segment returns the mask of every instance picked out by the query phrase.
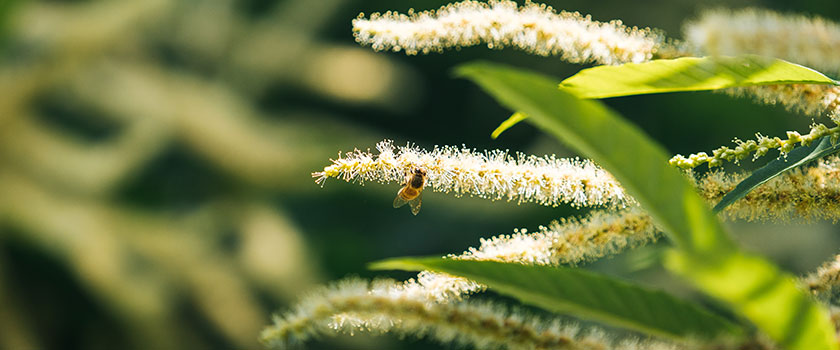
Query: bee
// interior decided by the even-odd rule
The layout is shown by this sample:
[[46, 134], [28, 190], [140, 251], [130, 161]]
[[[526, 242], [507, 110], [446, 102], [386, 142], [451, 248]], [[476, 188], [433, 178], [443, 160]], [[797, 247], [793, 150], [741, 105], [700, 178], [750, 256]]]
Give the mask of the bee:
[[407, 203], [410, 204], [411, 210], [414, 215], [418, 215], [421, 205], [423, 188], [426, 181], [426, 171], [420, 168], [416, 168], [412, 171], [407, 173], [404, 181], [402, 184], [403, 187], [399, 189], [393, 203], [393, 208], [398, 208], [403, 206]]

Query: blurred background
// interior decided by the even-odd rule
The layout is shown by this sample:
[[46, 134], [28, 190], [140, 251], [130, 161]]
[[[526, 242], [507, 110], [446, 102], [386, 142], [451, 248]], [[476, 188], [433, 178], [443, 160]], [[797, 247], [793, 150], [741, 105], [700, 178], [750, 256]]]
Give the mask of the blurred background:
[[[558, 218], [585, 213], [568, 207], [550, 208], [426, 193], [420, 216], [390, 207], [398, 184], [360, 186], [329, 179], [322, 189], [310, 177], [343, 151], [371, 148], [384, 138], [431, 147], [437, 144], [574, 156], [569, 150], [524, 123], [492, 141], [488, 134], [510, 114], [470, 83], [451, 77], [451, 69], [459, 63], [481, 58], [534, 69], [560, 77], [570, 76], [583, 67], [509, 50], [496, 51], [481, 47], [424, 56], [374, 52], [354, 43], [350, 21], [361, 12], [438, 8], [445, 1], [315, 0], [180, 0], [46, 1], [0, 0], [0, 349], [211, 349], [260, 348], [256, 337], [273, 312], [290, 307], [299, 294], [316, 285], [350, 275], [407, 278], [410, 274], [371, 273], [365, 263], [390, 256], [458, 253], [486, 238], [524, 227], [533, 230]], [[786, 130], [806, 131], [810, 118], [712, 93], [689, 93], [613, 99], [606, 102], [676, 153], [704, 152], [757, 132], [779, 136]], [[553, 7], [592, 14], [596, 20], [622, 19], [629, 25], [657, 27], [679, 38], [681, 22], [707, 7], [763, 7], [840, 19], [840, 2], [816, 1], [658, 1], [548, 1]], [[836, 252], [840, 239], [831, 222], [768, 224], [730, 223], [746, 246], [763, 253], [794, 273], [805, 273]], [[655, 245], [586, 266], [697, 298], [683, 285], [657, 268], [657, 250]], [[425, 341], [358, 337], [334, 337], [310, 344], [307, 348], [439, 348]]]

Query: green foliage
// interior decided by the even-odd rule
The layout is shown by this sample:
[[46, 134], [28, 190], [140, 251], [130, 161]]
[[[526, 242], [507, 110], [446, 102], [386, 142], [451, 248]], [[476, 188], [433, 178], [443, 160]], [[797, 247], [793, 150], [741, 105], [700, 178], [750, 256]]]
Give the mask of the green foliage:
[[[695, 193], [690, 182], [675, 170], [668, 167], [668, 156], [660, 146], [651, 142], [638, 127], [627, 122], [598, 101], [582, 100], [556, 88], [556, 82], [541, 75], [488, 63], [474, 63], [459, 67], [458, 72], [476, 82], [507, 107], [524, 113], [529, 116], [528, 120], [578, 151], [584, 156], [592, 159], [609, 171], [640, 204], [648, 210], [658, 225], [675, 244], [686, 249], [695, 250], [715, 250], [733, 246], [710, 211], [691, 211], [700, 217], [686, 217], [687, 208], [704, 207], [705, 203]], [[704, 229], [699, 231], [693, 229], [692, 222], [708, 223]]]
[[651, 290], [581, 269], [561, 267], [532, 266], [485, 261], [473, 261], [436, 258], [401, 258], [381, 261], [371, 264], [373, 269], [432, 270], [462, 276], [486, 285], [496, 292], [513, 297], [525, 303], [556, 312], [566, 312], [579, 316], [662, 336], [673, 337], [699, 336], [714, 337], [723, 334], [737, 334], [741, 330], [730, 322], [694, 305], [672, 297], [664, 292]]
[[687, 179], [669, 166], [665, 152], [638, 129], [598, 102], [579, 99], [569, 93], [556, 89], [555, 81], [537, 74], [488, 63], [475, 63], [459, 67], [459, 73], [473, 80], [507, 107], [527, 114], [531, 122], [598, 163], [615, 176], [649, 213], [679, 249], [669, 253], [666, 266], [685, 277], [702, 290], [726, 302], [786, 348], [795, 349], [838, 349], [833, 330], [824, 311], [796, 287], [792, 278], [761, 258], [745, 255], [739, 252], [712, 212], [695, 192]]
[[596, 99], [631, 95], [687, 91], [696, 91], [760, 85], [805, 83], [812, 84], [837, 84], [837, 82], [812, 69], [778, 59], [749, 55], [733, 57], [691, 57], [656, 60], [640, 64], [631, 63], [615, 66], [599, 66], [583, 70], [561, 82], [560, 87], [582, 98]]
[[785, 274], [769, 262], [762, 258], [741, 253], [711, 256], [693, 255], [689, 253], [672, 250], [666, 255], [665, 264], [671, 270], [687, 278], [706, 293], [726, 302], [737, 312], [747, 318], [786, 349], [838, 349], [833, 326], [830, 322], [827, 313], [801, 290], [792, 276]]
[[[559, 87], [581, 98], [594, 99], [644, 94], [709, 90], [760, 85], [805, 83], [812, 84], [837, 84], [838, 82], [812, 69], [782, 60], [752, 55], [733, 57], [689, 57], [655, 60], [643, 63], [629, 63], [615, 66], [603, 65], [583, 70], [559, 83]], [[502, 123], [492, 134], [492, 138], [496, 138], [503, 132], [527, 117], [518, 112]]]
[[763, 167], [755, 171], [748, 177], [740, 182], [733, 190], [726, 194], [714, 208], [714, 212], [719, 212], [762, 184], [785, 172], [800, 166], [805, 165], [813, 161], [840, 151], [840, 144], [833, 145], [831, 142], [831, 136], [824, 136], [819, 143], [815, 142], [809, 146], [796, 148], [784, 156], [770, 162]]

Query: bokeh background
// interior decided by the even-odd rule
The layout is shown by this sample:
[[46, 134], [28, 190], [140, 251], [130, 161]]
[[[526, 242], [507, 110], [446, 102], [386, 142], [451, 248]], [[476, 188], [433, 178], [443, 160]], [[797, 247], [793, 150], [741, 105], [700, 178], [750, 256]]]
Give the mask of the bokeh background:
[[[324, 0], [168, 0], [48, 1], [0, 0], [0, 349], [211, 349], [260, 348], [256, 337], [273, 312], [291, 306], [299, 294], [316, 285], [350, 275], [407, 278], [409, 274], [368, 272], [364, 264], [384, 257], [456, 253], [478, 244], [478, 239], [525, 228], [533, 229], [562, 217], [584, 213], [568, 207], [550, 208], [426, 193], [420, 216], [390, 207], [398, 185], [353, 185], [330, 179], [322, 189], [310, 176], [342, 151], [371, 148], [382, 138], [429, 147], [437, 144], [574, 156], [569, 150], [524, 123], [492, 141], [488, 134], [510, 114], [470, 83], [451, 77], [452, 68], [462, 62], [485, 58], [565, 77], [583, 68], [554, 59], [479, 47], [422, 56], [375, 52], [354, 43], [350, 21], [361, 12], [438, 8], [444, 1]], [[612, 99], [606, 102], [677, 154], [707, 151], [757, 132], [778, 136], [786, 130], [806, 130], [811, 118], [713, 93], [688, 93]], [[707, 7], [763, 7], [840, 19], [840, 1], [672, 1], [547, 1], [556, 8], [591, 13], [596, 20], [622, 19], [629, 25], [657, 27], [679, 38], [681, 23]], [[729, 223], [749, 249], [760, 251], [795, 273], [805, 273], [833, 254], [840, 245], [837, 227], [828, 222], [796, 223]], [[655, 245], [593, 264], [589, 268], [659, 286], [688, 297], [698, 297], [657, 268]], [[427, 348], [439, 346], [422, 341], [360, 336], [331, 338], [310, 344], [308, 348]]]

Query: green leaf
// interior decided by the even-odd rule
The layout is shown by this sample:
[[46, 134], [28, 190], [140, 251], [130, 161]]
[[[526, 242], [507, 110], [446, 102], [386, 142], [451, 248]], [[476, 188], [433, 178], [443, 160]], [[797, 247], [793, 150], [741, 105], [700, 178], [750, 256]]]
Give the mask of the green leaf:
[[736, 201], [742, 198], [751, 191], [764, 183], [785, 172], [792, 169], [809, 163], [813, 161], [840, 151], [840, 144], [832, 145], [830, 140], [831, 136], [824, 136], [819, 143], [814, 143], [809, 146], [796, 148], [783, 157], [772, 161], [763, 167], [755, 171], [748, 177], [740, 182], [732, 191], [728, 192], [714, 208], [714, 212], [719, 212]]
[[749, 55], [733, 57], [691, 57], [656, 60], [644, 63], [631, 63], [615, 66], [599, 66], [583, 70], [560, 83], [561, 87], [581, 98], [596, 99], [631, 95], [685, 91], [710, 90], [744, 86], [805, 83], [810, 84], [837, 84], [837, 82], [812, 69], [778, 59]]
[[472, 261], [435, 258], [402, 258], [382, 261], [371, 264], [373, 269], [432, 270], [468, 278], [486, 285], [496, 292], [513, 297], [523, 302], [552, 311], [566, 313], [661, 336], [676, 337], [698, 336], [709, 338], [724, 334], [734, 335], [741, 332], [739, 328], [725, 319], [687, 302], [675, 298], [661, 291], [652, 290], [581, 269], [561, 267], [534, 266], [486, 261]]
[[794, 278], [781, 272], [778, 268], [762, 258], [739, 253], [712, 258], [701, 256], [694, 256], [675, 250], [666, 253], [666, 267], [686, 277], [708, 294], [725, 301], [739, 314], [745, 315], [764, 331], [782, 345], [783, 349], [837, 349], [837, 344], [834, 334], [834, 328], [830, 322], [828, 314], [810, 298], [805, 296]]
[[496, 139], [502, 133], [516, 124], [528, 117], [525, 114], [517, 112], [503, 122], [492, 132], [491, 137], [492, 139]]
[[[629, 123], [598, 101], [582, 100], [566, 92], [557, 89], [556, 81], [541, 75], [488, 63], [475, 63], [458, 67], [458, 73], [475, 81], [505, 106], [528, 116], [527, 120], [556, 137], [578, 151], [584, 156], [592, 159], [611, 173], [622, 185], [651, 215], [658, 225], [675, 244], [686, 249], [699, 250], [717, 250], [723, 247], [735, 247], [710, 210], [692, 212], [700, 217], [694, 218], [686, 216], [686, 206], [704, 208], [705, 204], [685, 177], [668, 166], [668, 155], [660, 146], [654, 143], [637, 127]], [[693, 227], [694, 222], [705, 223], [702, 231]]]
[[[631, 196], [635, 198], [679, 249], [669, 256], [667, 267], [686, 277], [702, 290], [725, 301], [785, 348], [792, 349], [838, 349], [833, 327], [826, 312], [795, 286], [794, 279], [763, 259], [741, 254], [712, 212], [694, 191], [687, 179], [668, 165], [666, 153], [640, 130], [597, 101], [579, 99], [569, 93], [556, 88], [556, 81], [541, 75], [489, 63], [474, 63], [459, 67], [458, 72], [476, 82], [505, 106], [528, 115], [528, 121], [558, 138], [614, 175]], [[716, 280], [716, 274], [722, 274], [722, 282]], [[772, 287], [769, 293], [763, 290]]]

